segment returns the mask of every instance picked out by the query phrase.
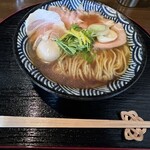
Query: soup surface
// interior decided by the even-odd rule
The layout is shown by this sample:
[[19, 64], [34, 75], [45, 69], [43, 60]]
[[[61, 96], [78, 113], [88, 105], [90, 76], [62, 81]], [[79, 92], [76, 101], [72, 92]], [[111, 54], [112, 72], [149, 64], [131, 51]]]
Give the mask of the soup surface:
[[[66, 8], [55, 7], [53, 6], [46, 10], [38, 10], [34, 12], [27, 18], [26, 23], [26, 30], [29, 38], [28, 43], [28, 54], [32, 62], [45, 77], [60, 84], [68, 86], [75, 88], [92, 88], [96, 87], [103, 86], [114, 80], [115, 80], [125, 73], [128, 67], [130, 56], [130, 51], [128, 45], [127, 46], [126, 34], [121, 24], [112, 21], [105, 18], [99, 14], [95, 12], [87, 12], [78, 10], [76, 11], [71, 11]], [[38, 18], [39, 14], [44, 17]], [[52, 14], [53, 18], [49, 18]]]

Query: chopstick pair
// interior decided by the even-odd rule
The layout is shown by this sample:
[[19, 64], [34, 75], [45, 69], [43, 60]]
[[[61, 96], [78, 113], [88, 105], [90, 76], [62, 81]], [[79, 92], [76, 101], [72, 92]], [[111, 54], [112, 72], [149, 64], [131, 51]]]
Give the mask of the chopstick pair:
[[126, 139], [130, 140], [133, 139], [133, 135], [135, 141], [137, 137], [139, 142], [140, 141], [143, 139], [143, 135], [146, 131], [145, 127], [146, 128], [150, 128], [150, 121], [143, 121], [143, 119], [139, 117], [135, 111], [131, 111], [127, 112], [123, 111], [122, 113], [121, 111], [121, 118], [124, 120], [109, 120], [89, 119], [79, 119], [59, 118], [54, 118], [34, 117], [27, 117], [7, 116], [0, 116], [0, 128], [45, 128], [125, 128], [125, 133]]
[[[92, 119], [79, 119], [61, 118], [53, 118], [35, 117], [26, 117], [8, 116], [0, 116], [0, 126], [1, 128], [8, 127], [18, 127], [16, 128], [23, 127], [27, 127], [46, 128], [87, 128], [150, 128], [150, 121], [143, 121], [143, 119], [139, 117], [135, 111], [131, 111], [127, 112], [123, 111], [121, 113], [121, 118], [124, 120], [110, 120]], [[129, 117], [130, 119], [130, 120], [128, 119]]]
[[150, 121], [133, 121], [115, 120], [104, 120], [86, 119], [74, 119], [56, 118], [50, 118], [32, 117], [23, 117], [5, 116], [0, 116], [0, 127], [3, 128], [7, 127], [18, 128], [26, 128], [30, 127], [41, 128], [150, 128]]

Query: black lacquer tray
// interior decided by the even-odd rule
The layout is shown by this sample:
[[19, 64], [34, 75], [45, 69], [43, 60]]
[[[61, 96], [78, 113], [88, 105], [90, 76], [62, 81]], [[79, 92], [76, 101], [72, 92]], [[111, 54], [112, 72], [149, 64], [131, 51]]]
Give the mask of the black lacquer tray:
[[[135, 24], [144, 40], [147, 50], [147, 64], [145, 70], [140, 78], [131, 88], [124, 92], [119, 95], [112, 98], [98, 101], [83, 101], [64, 99], [57, 97], [56, 95], [50, 94], [40, 89], [35, 85], [31, 81], [26, 75], [20, 68], [17, 63], [13, 51], [13, 37], [16, 30], [18, 24], [22, 17], [33, 7], [29, 7], [15, 14], [4, 21], [0, 25], [0, 115], [23, 116], [57, 117], [77, 118], [110, 119], [114, 119], [119, 120], [121, 111], [126, 110], [124, 111], [134, 110], [145, 120], [150, 120], [150, 49], [150, 37], [139, 25]], [[18, 146], [25, 147], [23, 146], [44, 147], [77, 147], [100, 148], [104, 147], [111, 148], [150, 148], [150, 130], [147, 131], [142, 142], [130, 141], [125, 140], [123, 134], [124, 129], [65, 129], [57, 128], [47, 129], [25, 128], [0, 128], [0, 147]]]

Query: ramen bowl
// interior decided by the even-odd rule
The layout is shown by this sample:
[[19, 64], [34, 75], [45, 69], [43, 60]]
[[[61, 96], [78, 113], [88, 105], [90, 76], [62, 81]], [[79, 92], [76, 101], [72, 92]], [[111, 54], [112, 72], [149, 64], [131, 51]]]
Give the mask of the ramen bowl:
[[[144, 69], [146, 62], [146, 51], [141, 37], [138, 30], [132, 22], [126, 17], [117, 11], [108, 6], [101, 3], [85, 0], [61, 0], [57, 1], [53, 1], [47, 2], [37, 6], [32, 9], [26, 14], [20, 22], [17, 29], [14, 40], [14, 49], [16, 57], [21, 67], [27, 74], [35, 84], [46, 91], [57, 95], [61, 97], [72, 99], [85, 100], [97, 100], [109, 98], [114, 96], [124, 91], [133, 85], [141, 75]], [[48, 10], [49, 6], [66, 6], [70, 10], [75, 10], [82, 6], [85, 11], [93, 11], [97, 12], [106, 18], [112, 20], [117, 23], [121, 23], [126, 33], [127, 37], [127, 42], [130, 50], [131, 56], [130, 62], [126, 72], [117, 79], [111, 82], [106, 85], [93, 88], [74, 88], [60, 84], [46, 77], [35, 67], [30, 58], [27, 52], [28, 37], [26, 32], [25, 25], [25, 21], [29, 15], [38, 9], [43, 9]]]

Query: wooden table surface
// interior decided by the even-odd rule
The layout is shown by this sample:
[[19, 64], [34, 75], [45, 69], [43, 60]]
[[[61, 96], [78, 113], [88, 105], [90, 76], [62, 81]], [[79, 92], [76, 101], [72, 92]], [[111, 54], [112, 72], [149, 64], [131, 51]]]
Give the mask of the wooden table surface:
[[[122, 6], [116, 1], [118, 0], [98, 0], [103, 3], [104, 3], [121, 12], [133, 20], [137, 23], [142, 27], [150, 34], [150, 0], [143, 0], [139, 1], [138, 5], [136, 7], [132, 8]], [[0, 21], [4, 20], [6, 18], [12, 14], [20, 10], [29, 6], [44, 2], [49, 0], [0, 0]]]

